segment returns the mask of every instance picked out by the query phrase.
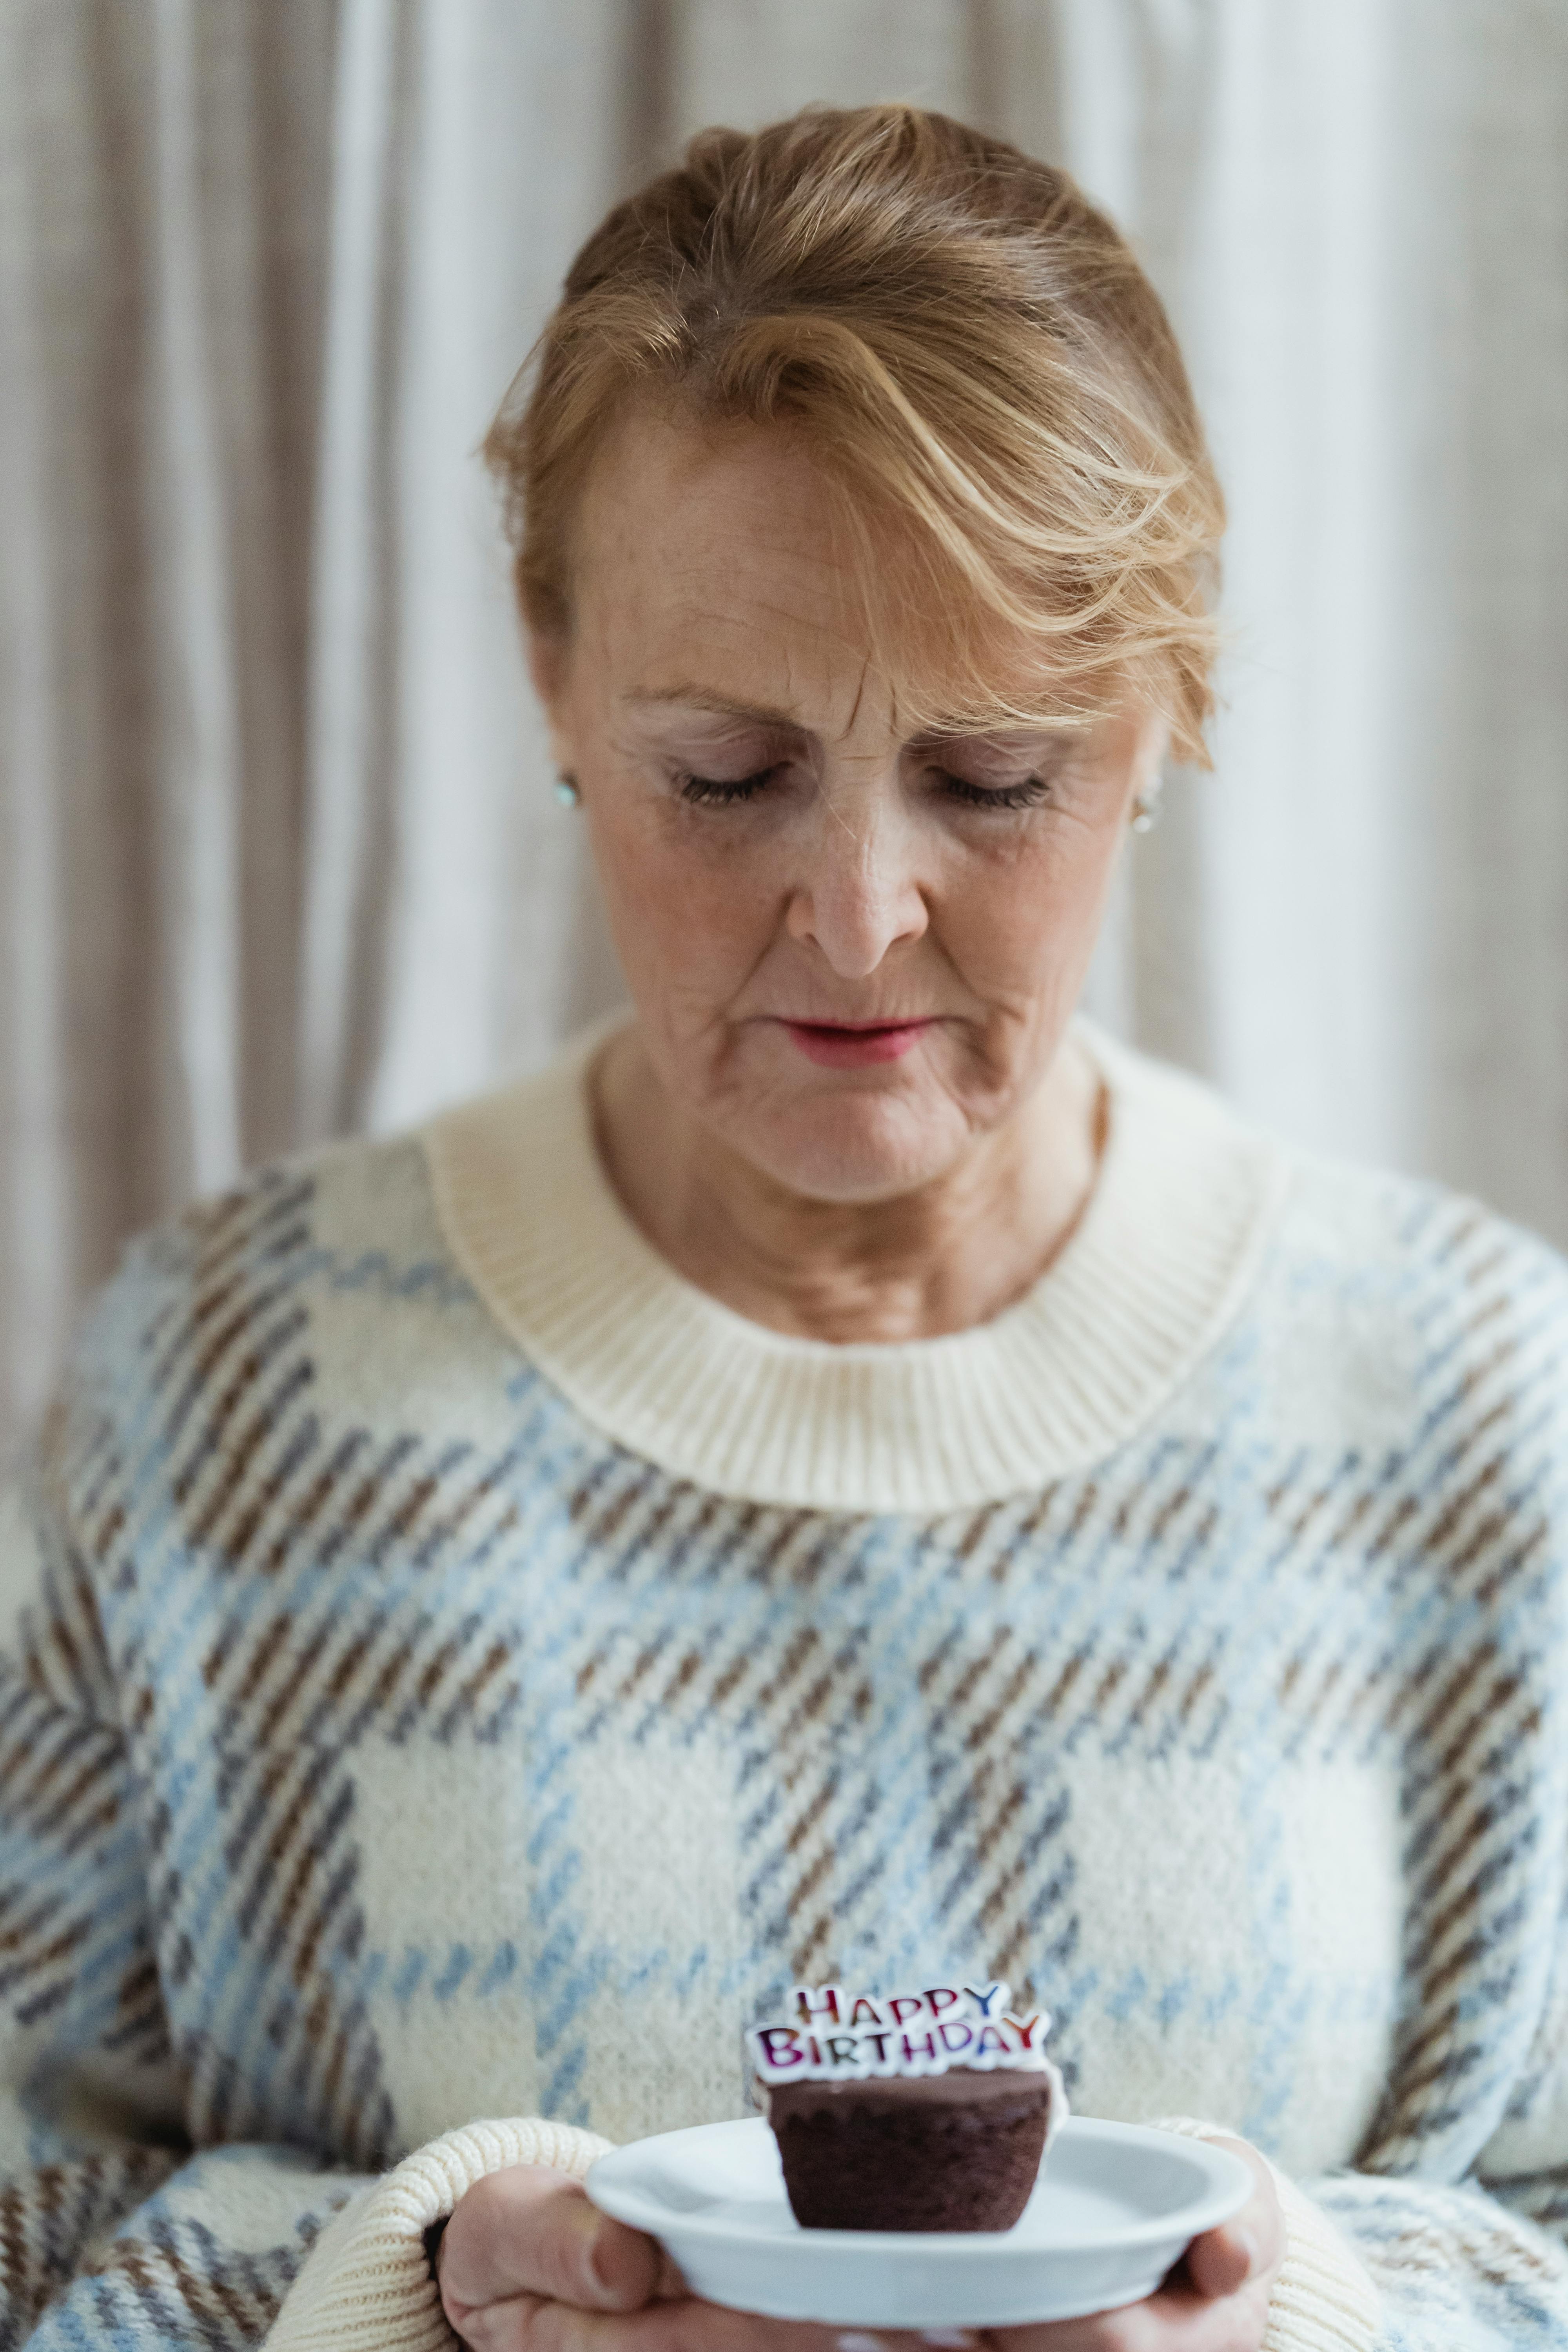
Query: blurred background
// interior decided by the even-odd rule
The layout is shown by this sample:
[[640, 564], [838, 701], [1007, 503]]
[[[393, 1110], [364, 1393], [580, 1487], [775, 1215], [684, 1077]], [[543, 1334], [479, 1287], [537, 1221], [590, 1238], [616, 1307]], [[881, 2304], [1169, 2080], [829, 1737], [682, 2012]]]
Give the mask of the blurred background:
[[609, 205], [710, 121], [756, 124], [810, 101], [902, 98], [963, 115], [1069, 167], [1131, 234], [1182, 333], [1234, 512], [1216, 774], [1173, 777], [1162, 829], [1133, 845], [1090, 993], [1114, 1028], [1197, 1069], [1305, 1144], [1440, 1175], [1568, 1244], [1568, 8], [1562, 0], [0, 0], [0, 1455], [37, 1415], [75, 1305], [132, 1232], [249, 1161], [342, 1131], [389, 1129], [531, 1063], [619, 992], [573, 816], [559, 809], [519, 657], [500, 537], [475, 446], [580, 240]]

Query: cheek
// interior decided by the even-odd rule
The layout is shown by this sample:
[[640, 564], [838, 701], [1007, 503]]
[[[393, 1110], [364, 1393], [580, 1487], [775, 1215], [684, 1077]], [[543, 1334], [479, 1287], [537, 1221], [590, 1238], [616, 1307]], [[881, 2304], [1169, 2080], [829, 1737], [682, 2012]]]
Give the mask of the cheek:
[[1076, 990], [1097, 938], [1120, 834], [1115, 825], [1091, 827], [1073, 823], [1026, 841], [1012, 854], [990, 858], [953, 880], [942, 927], [947, 950], [984, 993], [987, 981], [1002, 995], [1046, 991], [1055, 996], [1063, 983]]
[[628, 982], [646, 1011], [652, 994], [698, 994], [721, 997], [739, 982], [763, 954], [777, 926], [774, 897], [754, 862], [724, 856], [667, 821], [667, 812], [612, 812], [591, 816], [591, 836], [611, 928]]

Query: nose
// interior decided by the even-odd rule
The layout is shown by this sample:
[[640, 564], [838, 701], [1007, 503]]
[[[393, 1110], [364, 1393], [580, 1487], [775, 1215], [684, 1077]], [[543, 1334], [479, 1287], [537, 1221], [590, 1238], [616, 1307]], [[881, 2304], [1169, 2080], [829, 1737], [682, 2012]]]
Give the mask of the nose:
[[816, 945], [837, 977], [860, 981], [876, 971], [891, 947], [921, 937], [929, 926], [929, 910], [914, 866], [914, 844], [896, 814], [863, 807], [849, 815], [819, 799], [811, 845], [787, 905], [786, 927], [793, 939]]

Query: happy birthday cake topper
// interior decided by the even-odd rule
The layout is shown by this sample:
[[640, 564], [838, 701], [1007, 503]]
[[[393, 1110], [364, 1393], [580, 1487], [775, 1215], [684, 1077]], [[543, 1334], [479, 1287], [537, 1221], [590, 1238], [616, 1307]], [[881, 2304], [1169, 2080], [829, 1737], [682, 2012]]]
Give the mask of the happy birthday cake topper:
[[836, 1986], [792, 1988], [790, 2021], [754, 2028], [746, 2035], [754, 2072], [763, 2084], [823, 2079], [851, 2080], [879, 2076], [917, 2077], [942, 2074], [953, 2066], [983, 2071], [1002, 2067], [1035, 2072], [1047, 2070], [1044, 2044], [1051, 2021], [1045, 2011], [1020, 2019], [1010, 2012], [1010, 1990], [1004, 1981], [979, 1985], [942, 1986], [881, 1998], [848, 1994]]

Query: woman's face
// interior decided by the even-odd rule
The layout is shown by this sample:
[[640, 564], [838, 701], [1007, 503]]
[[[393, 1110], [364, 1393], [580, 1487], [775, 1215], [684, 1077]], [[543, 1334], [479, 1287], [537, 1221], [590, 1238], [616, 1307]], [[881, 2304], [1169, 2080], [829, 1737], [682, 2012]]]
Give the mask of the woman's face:
[[532, 647], [559, 764], [576, 775], [615, 936], [653, 1068], [671, 1106], [795, 1192], [839, 1202], [891, 1199], [942, 1176], [1028, 1102], [1051, 1063], [1081, 985], [1132, 797], [1151, 778], [1164, 740], [1155, 719], [1133, 712], [1085, 730], [973, 736], [904, 730], [886, 686], [866, 659], [858, 604], [823, 484], [795, 442], [764, 427], [710, 428], [634, 413], [596, 465], [578, 522], [572, 639]]

